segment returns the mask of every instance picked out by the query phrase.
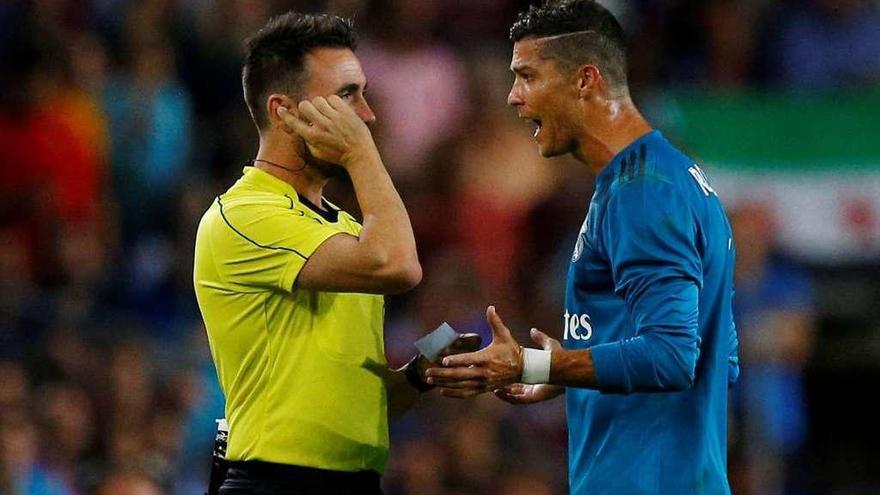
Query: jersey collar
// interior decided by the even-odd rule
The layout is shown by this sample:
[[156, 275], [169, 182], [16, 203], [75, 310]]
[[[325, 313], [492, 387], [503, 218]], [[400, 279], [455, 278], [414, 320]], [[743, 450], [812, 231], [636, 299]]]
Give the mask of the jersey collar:
[[245, 166], [243, 169], [243, 179], [261, 189], [286, 196], [295, 202], [307, 208], [319, 216], [330, 222], [336, 222], [338, 219], [339, 208], [322, 197], [322, 205], [327, 209], [322, 209], [313, 204], [305, 198], [300, 196], [292, 185], [264, 171], [252, 166]]
[[290, 184], [264, 171], [252, 166], [245, 166], [243, 169], [243, 179], [248, 182], [257, 186], [261, 189], [288, 196], [292, 198], [298, 198], [298, 195], [294, 187]]
[[653, 139], [662, 137], [661, 131], [655, 129], [638, 138], [614, 156], [604, 168], [600, 172], [596, 177], [595, 186], [595, 190], [603, 190], [610, 187], [615, 178], [615, 172], [621, 159], [626, 156], [639, 145]]

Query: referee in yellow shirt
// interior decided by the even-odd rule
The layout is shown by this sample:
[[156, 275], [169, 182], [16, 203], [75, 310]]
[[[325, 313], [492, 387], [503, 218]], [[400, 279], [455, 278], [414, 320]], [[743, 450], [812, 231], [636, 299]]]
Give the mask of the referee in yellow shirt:
[[[385, 169], [367, 126], [376, 118], [363, 96], [367, 82], [355, 54], [351, 21], [334, 16], [290, 13], [274, 18], [248, 41], [242, 76], [245, 99], [260, 136], [259, 152], [240, 180], [212, 203], [199, 224], [195, 250], [194, 285], [226, 403], [229, 471], [219, 494], [381, 494], [380, 476], [386, 466], [389, 448], [388, 419], [411, 407], [424, 385], [424, 357], [397, 371], [388, 370], [383, 347], [384, 295], [409, 290], [421, 280], [421, 270], [408, 214]], [[330, 178], [348, 172], [363, 214], [363, 225], [322, 197], [322, 190]]]

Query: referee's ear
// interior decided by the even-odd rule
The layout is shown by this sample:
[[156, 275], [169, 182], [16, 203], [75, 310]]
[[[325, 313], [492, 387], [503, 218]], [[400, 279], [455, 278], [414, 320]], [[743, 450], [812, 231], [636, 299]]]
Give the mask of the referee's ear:
[[270, 128], [280, 128], [288, 133], [292, 133], [293, 131], [278, 114], [278, 108], [282, 107], [286, 108], [288, 112], [297, 117], [300, 116], [297, 107], [298, 102], [289, 96], [284, 94], [274, 93], [268, 96], [266, 103]]

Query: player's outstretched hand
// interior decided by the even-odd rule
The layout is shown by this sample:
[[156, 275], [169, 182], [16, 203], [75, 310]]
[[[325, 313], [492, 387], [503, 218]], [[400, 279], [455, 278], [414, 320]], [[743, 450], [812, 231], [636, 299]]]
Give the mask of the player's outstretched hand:
[[530, 336], [535, 343], [542, 349], [548, 351], [557, 351], [562, 349], [561, 343], [557, 340], [550, 337], [536, 328], [532, 328], [530, 332]]
[[[565, 391], [564, 387], [550, 384], [529, 384], [515, 383], [494, 391], [496, 397], [509, 403], [517, 405], [537, 403], [555, 398]], [[554, 339], [537, 329], [533, 328], [530, 333], [531, 339], [544, 350], [555, 351], [562, 348], [558, 340]]]
[[[439, 352], [437, 359], [442, 360], [442, 357], [459, 354], [478, 351], [482, 343], [482, 338], [479, 334], [473, 333], [465, 333], [463, 334], [458, 334], [456, 340], [451, 344]], [[423, 381], [426, 380], [426, 370], [432, 367], [438, 366], [438, 362], [430, 361], [427, 357], [420, 355], [417, 361], [418, 370], [419, 374]]]
[[303, 100], [297, 105], [298, 115], [281, 106], [278, 107], [278, 116], [282, 118], [288, 129], [303, 138], [311, 153], [317, 158], [346, 167], [363, 159], [365, 155], [378, 154], [370, 131], [366, 124], [345, 101], [335, 94], [328, 97], [317, 97], [311, 100]]
[[506, 402], [517, 405], [530, 404], [536, 403], [552, 399], [562, 394], [566, 390], [562, 386], [547, 384], [528, 384], [516, 383], [494, 391], [496, 397]]
[[442, 368], [429, 368], [426, 373], [428, 382], [437, 385], [443, 395], [451, 397], [464, 398], [495, 390], [519, 381], [522, 374], [522, 350], [494, 309], [494, 305], [487, 308], [487, 319], [491, 327], [493, 339], [491, 344], [480, 351], [449, 356], [442, 358]]
[[452, 344], [440, 351], [438, 358], [442, 359], [443, 357], [460, 354], [475, 352], [479, 350], [482, 343], [482, 338], [479, 334], [473, 333], [458, 334], [456, 339]]

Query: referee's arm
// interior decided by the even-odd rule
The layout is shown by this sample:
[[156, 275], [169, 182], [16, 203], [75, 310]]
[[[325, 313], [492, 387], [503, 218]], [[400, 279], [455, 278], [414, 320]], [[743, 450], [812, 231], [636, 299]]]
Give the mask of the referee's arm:
[[[390, 420], [394, 420], [400, 417], [415, 405], [420, 393], [406, 377], [406, 366], [396, 370], [389, 370], [385, 378], [386, 389], [388, 394], [388, 415]], [[420, 376], [424, 378], [424, 372], [427, 366], [416, 364], [420, 361], [428, 362], [421, 357], [407, 366], [418, 366]]]
[[[322, 243], [307, 260], [297, 277], [293, 287], [309, 290], [335, 292], [358, 292], [380, 294], [393, 294], [409, 290], [421, 281], [422, 273], [411, 223], [404, 205], [389, 176], [366, 126], [360, 125], [354, 112], [341, 111], [331, 118], [345, 120], [358, 131], [349, 136], [354, 142], [348, 142], [345, 150], [336, 150], [341, 158], [340, 163], [349, 173], [363, 217], [363, 227], [357, 237], [343, 233], [332, 236]], [[389, 400], [389, 417], [394, 418], [400, 416], [416, 402], [419, 392], [405, 377], [405, 367], [398, 370], [386, 369], [384, 373]], [[325, 136], [319, 135], [322, 130], [306, 126], [292, 115], [283, 111], [282, 118], [311, 144], [330, 143], [326, 140], [346, 124], [341, 122], [324, 130]], [[423, 377], [426, 365], [420, 368]]]
[[[393, 420], [401, 416], [414, 405], [421, 393], [436, 387], [427, 382], [426, 373], [428, 369], [438, 365], [420, 353], [406, 365], [396, 370], [387, 370], [385, 381], [389, 398], [389, 418]], [[446, 356], [477, 351], [481, 347], [482, 340], [478, 334], [472, 333], [459, 334], [453, 343], [439, 352], [436, 359], [441, 359]]]
[[[306, 262], [298, 276], [296, 286], [310, 290], [337, 292], [359, 292], [385, 294], [405, 292], [421, 282], [422, 272], [417, 254], [415, 240], [408, 213], [385, 168], [368, 128], [348, 105], [333, 95], [326, 102], [322, 97], [315, 99], [324, 110], [319, 110], [309, 102], [301, 102], [299, 110], [307, 114], [321, 112], [325, 126], [309, 126], [288, 111], [279, 114], [292, 129], [309, 143], [310, 150], [320, 158], [335, 162], [347, 170], [352, 182], [358, 203], [363, 214], [363, 227], [358, 237], [342, 233], [323, 242]], [[338, 110], [334, 113], [327, 110], [328, 104]]]

